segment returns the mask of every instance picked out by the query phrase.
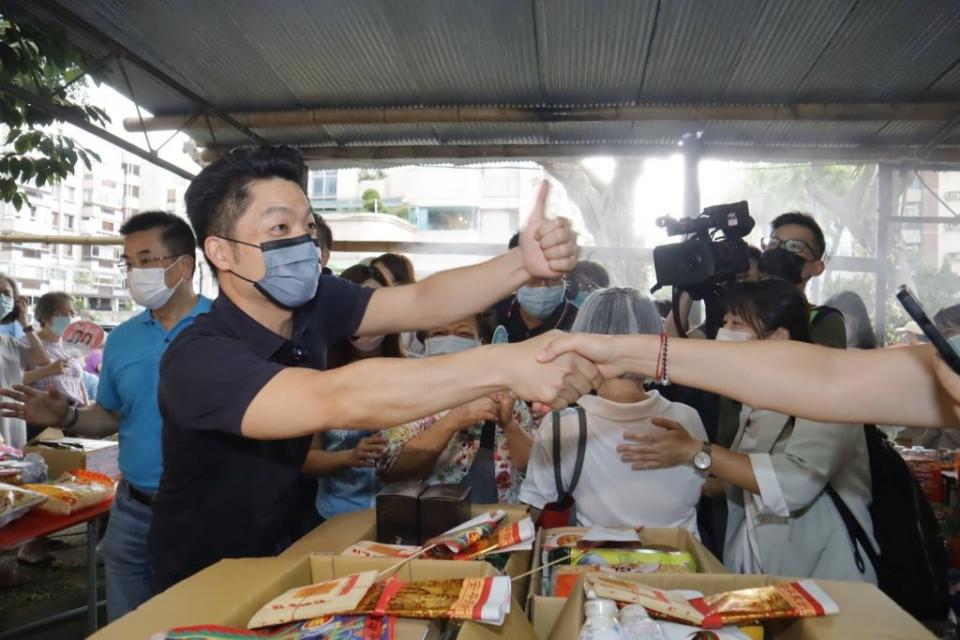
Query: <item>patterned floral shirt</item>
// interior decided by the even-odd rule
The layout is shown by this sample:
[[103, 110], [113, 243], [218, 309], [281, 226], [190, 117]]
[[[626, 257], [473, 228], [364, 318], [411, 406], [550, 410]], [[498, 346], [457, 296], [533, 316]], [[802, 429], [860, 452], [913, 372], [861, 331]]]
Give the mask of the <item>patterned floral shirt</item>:
[[[426, 480], [426, 484], [459, 484], [466, 478], [479, 449], [483, 423], [477, 424], [455, 434], [437, 460], [433, 472]], [[500, 503], [516, 503], [524, 475], [512, 464], [507, 438], [503, 430], [498, 427], [495, 434], [494, 457], [495, 480]], [[383, 431], [387, 439], [386, 449], [377, 469], [382, 473], [390, 470], [395, 464], [405, 444], [410, 440], [428, 430], [446, 415], [446, 411]], [[527, 405], [521, 401], [516, 401], [514, 408], [513, 419], [525, 431], [531, 435], [535, 432], [534, 421]]]

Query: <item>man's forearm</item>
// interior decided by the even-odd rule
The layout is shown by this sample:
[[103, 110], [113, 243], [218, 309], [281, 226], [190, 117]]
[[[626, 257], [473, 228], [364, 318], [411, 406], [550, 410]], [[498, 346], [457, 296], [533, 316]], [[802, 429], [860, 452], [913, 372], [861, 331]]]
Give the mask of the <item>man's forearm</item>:
[[241, 431], [249, 437], [267, 439], [296, 437], [346, 425], [356, 429], [380, 430], [392, 425], [403, 424], [505, 389], [509, 386], [504, 363], [509, 360], [514, 345], [493, 345], [426, 359], [368, 359], [329, 371], [291, 368], [281, 371], [258, 393], [244, 415]]
[[119, 425], [119, 419], [117, 415], [96, 404], [91, 404], [78, 410], [78, 417], [76, 425], [70, 430], [77, 435], [93, 438], [100, 438], [112, 435], [118, 431]]
[[521, 250], [516, 248], [509, 252], [480, 264], [440, 272], [412, 285], [379, 289], [373, 295], [359, 331], [360, 335], [375, 335], [430, 328], [449, 323], [486, 310], [515, 291], [529, 279]]

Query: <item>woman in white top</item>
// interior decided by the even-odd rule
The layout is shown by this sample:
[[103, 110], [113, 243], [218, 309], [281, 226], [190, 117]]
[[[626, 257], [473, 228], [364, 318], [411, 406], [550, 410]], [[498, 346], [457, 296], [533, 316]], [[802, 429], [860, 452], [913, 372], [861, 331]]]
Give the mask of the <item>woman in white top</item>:
[[[43, 366], [49, 361], [40, 341], [26, 319], [27, 299], [17, 296], [12, 280], [0, 273], [0, 317], [4, 318], [12, 314], [16, 316], [16, 322], [24, 333], [23, 337], [19, 339], [0, 332], [0, 388], [10, 388], [23, 382], [23, 369], [29, 366]], [[17, 415], [6, 415], [0, 419], [0, 438], [4, 444], [22, 449], [26, 441], [26, 423]]]
[[[706, 476], [688, 464], [638, 473], [621, 463], [617, 447], [623, 443], [623, 434], [627, 429], [639, 432], [659, 430], [650, 423], [655, 417], [671, 419], [688, 431], [692, 439], [705, 440], [706, 434], [698, 414], [689, 406], [668, 401], [656, 391], [645, 391], [642, 378], [629, 375], [603, 382], [595, 395], [584, 396], [577, 401], [586, 413], [587, 435], [584, 463], [579, 482], [573, 491], [578, 523], [584, 526], [607, 525], [685, 528], [697, 537], [696, 508]], [[593, 292], [586, 298], [573, 326], [573, 331], [611, 335], [658, 334], [662, 333], [662, 321], [653, 303], [633, 289], [613, 288]], [[537, 432], [519, 499], [537, 509], [558, 499], [554, 473], [552, 416], [547, 416]], [[569, 487], [575, 462], [579, 432], [577, 411], [567, 410], [561, 414], [561, 465], [564, 488]]]
[[[739, 430], [730, 451], [717, 446], [707, 447], [670, 422], [660, 422], [660, 433], [628, 434], [629, 443], [621, 446], [624, 461], [641, 470], [694, 462], [694, 457], [723, 483], [708, 482], [706, 493], [726, 492], [728, 515], [724, 560], [730, 571], [877, 583], [875, 572], [868, 561], [863, 572], [858, 569], [849, 534], [827, 490], [830, 485], [843, 500], [866, 532], [874, 531], [868, 508], [872, 498], [868, 456], [863, 429], [811, 421], [744, 405]], [[778, 279], [732, 284], [726, 295], [724, 325], [717, 337], [720, 341], [791, 340], [810, 342], [809, 309], [806, 299], [796, 287]], [[738, 375], [736, 360], [731, 358], [729, 376]], [[696, 455], [707, 450], [709, 458]]]
[[62, 342], [62, 336], [76, 314], [72, 297], [65, 292], [49, 292], [40, 297], [36, 304], [34, 315], [41, 328], [37, 331], [49, 358], [49, 364], [41, 367], [29, 368], [24, 375], [24, 383], [42, 391], [55, 388], [82, 407], [91, 401], [87, 394], [83, 374], [83, 361], [78, 357], [72, 356], [65, 351]]

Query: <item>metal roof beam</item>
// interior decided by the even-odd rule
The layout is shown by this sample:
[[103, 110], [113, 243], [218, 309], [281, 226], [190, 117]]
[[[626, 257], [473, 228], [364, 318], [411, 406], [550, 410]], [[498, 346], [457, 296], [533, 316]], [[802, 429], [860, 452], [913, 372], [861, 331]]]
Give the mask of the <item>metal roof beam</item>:
[[[159, 82], [203, 108], [206, 113], [215, 116], [227, 126], [238, 131], [252, 142], [259, 144], [269, 144], [266, 140], [232, 117], [183, 85], [151, 63], [125, 47], [109, 35], [88, 22], [78, 15], [54, 0], [33, 0], [36, 4], [40, 5], [49, 13], [69, 25], [83, 30], [100, 40], [119, 56], [128, 60], [155, 78]], [[179, 128], [175, 125], [172, 129]]]
[[26, 102], [57, 119], [71, 124], [154, 164], [188, 180], [193, 178], [194, 174], [147, 151], [91, 123], [73, 111], [56, 104], [50, 98], [29, 92], [5, 80], [0, 79], [0, 92], [6, 93]]
[[[668, 155], [680, 152], [680, 146], [668, 144], [623, 144], [471, 145], [423, 145], [312, 147], [302, 147], [305, 160], [312, 162], [346, 163], [353, 162], [384, 162], [461, 161], [467, 159], [479, 161], [491, 161], [507, 159], [534, 159], [546, 157], [579, 157], [603, 155], [624, 156]], [[864, 146], [836, 147], [738, 145], [708, 144], [702, 145], [702, 157], [761, 162], [794, 161], [829, 161], [863, 163], [885, 161], [932, 169], [955, 170], [960, 163], [960, 146], [935, 149], [923, 160], [916, 159], [914, 147]], [[204, 161], [215, 159], [220, 151], [208, 147], [203, 154]]]
[[[399, 125], [438, 123], [526, 123], [553, 122], [736, 121], [947, 121], [956, 114], [956, 103], [801, 103], [782, 105], [691, 105], [687, 104], [602, 107], [485, 107], [471, 106], [439, 107], [331, 108], [237, 112], [227, 114], [232, 121], [246, 127], [264, 129], [285, 127], [364, 124]], [[126, 118], [123, 122], [126, 131], [154, 131], [179, 129], [192, 114], [155, 116], [148, 118]], [[225, 128], [225, 124], [218, 122], [214, 127]]]

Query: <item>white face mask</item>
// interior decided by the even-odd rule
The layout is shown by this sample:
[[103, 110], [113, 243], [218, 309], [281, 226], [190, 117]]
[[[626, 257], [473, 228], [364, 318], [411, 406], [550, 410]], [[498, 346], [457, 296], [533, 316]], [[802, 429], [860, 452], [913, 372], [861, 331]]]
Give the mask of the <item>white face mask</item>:
[[385, 337], [383, 334], [379, 336], [367, 336], [351, 338], [350, 342], [359, 352], [368, 353], [375, 351], [382, 343]]
[[165, 273], [182, 259], [182, 256], [165, 269], [161, 267], [151, 268], [132, 268], [128, 274], [128, 283], [133, 300], [138, 304], [152, 310], [158, 309], [168, 302], [181, 282], [183, 278], [173, 287], [167, 287], [165, 283]]
[[720, 341], [735, 342], [750, 341], [755, 339], [752, 333], [729, 330], [725, 328], [720, 328], [716, 336], [715, 340]]

